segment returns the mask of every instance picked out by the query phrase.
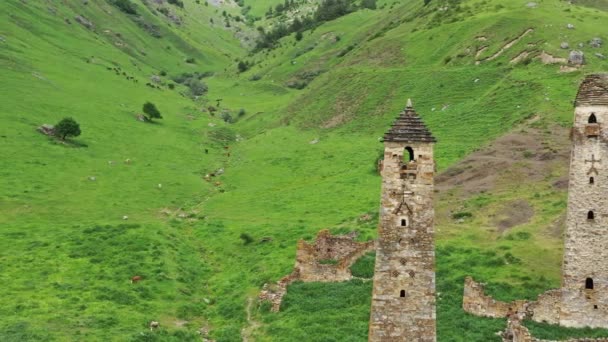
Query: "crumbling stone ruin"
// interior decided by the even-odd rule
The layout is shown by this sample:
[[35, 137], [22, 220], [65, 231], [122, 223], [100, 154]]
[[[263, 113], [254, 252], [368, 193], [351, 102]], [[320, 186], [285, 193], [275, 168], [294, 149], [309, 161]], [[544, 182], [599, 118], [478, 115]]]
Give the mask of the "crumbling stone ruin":
[[434, 218], [433, 199], [433, 187], [435, 168], [433, 156], [433, 146], [436, 141], [413, 108], [410, 100], [389, 131], [384, 136], [384, 160], [380, 166], [382, 177], [382, 190], [378, 244], [377, 248], [369, 332], [369, 341], [436, 341], [435, 256], [433, 222]]
[[[513, 317], [514, 315], [540, 322], [572, 327], [608, 328], [608, 220], [608, 74], [588, 75], [581, 84], [575, 102], [574, 124], [571, 132], [572, 148], [569, 182], [569, 193], [565, 240], [565, 249], [562, 268], [562, 288], [542, 293], [536, 301], [517, 301], [509, 303], [496, 301], [484, 294], [483, 285], [475, 282], [470, 277], [465, 280], [463, 304], [464, 310], [475, 315], [491, 317]], [[509, 322], [513, 336], [520, 336], [521, 328], [511, 328], [516, 322]], [[538, 341], [530, 337], [522, 337], [508, 341]]]
[[375, 241], [360, 242], [356, 241], [357, 234], [354, 232], [347, 235], [333, 235], [327, 230], [323, 230], [318, 233], [315, 243], [311, 244], [303, 240], [298, 241], [296, 256], [296, 262], [292, 273], [284, 277], [275, 284], [265, 284], [259, 296], [259, 300], [272, 302], [272, 311], [279, 311], [282, 300], [287, 291], [287, 286], [295, 281], [312, 282], [338, 282], [352, 279], [350, 268], [362, 255], [375, 249]]

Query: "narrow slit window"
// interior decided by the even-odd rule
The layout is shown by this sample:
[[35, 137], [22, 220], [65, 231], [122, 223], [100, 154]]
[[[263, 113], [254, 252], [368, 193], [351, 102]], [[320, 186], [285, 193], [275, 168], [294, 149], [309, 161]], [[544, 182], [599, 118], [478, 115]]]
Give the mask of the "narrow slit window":
[[590, 177], [589, 182], [589, 184], [594, 184], [594, 177]]
[[405, 219], [401, 219], [401, 226], [403, 227], [407, 227], [407, 220]]
[[594, 283], [592, 278], [587, 278], [585, 282], [585, 289], [593, 290], [594, 288]]
[[589, 124], [593, 124], [597, 123], [597, 119], [595, 113], [592, 113], [589, 118], [588, 121]]
[[405, 298], [405, 290], [401, 290], [400, 292], [400, 296], [401, 298]]
[[595, 215], [593, 211], [589, 211], [587, 215], [587, 219], [589, 220], [593, 220], [595, 219]]

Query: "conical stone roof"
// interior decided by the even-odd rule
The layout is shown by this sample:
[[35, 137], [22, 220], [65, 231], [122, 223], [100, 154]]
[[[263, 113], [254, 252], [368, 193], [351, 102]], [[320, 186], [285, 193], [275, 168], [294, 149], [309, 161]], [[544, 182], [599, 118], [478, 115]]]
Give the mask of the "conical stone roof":
[[410, 100], [408, 100], [407, 106], [400, 114], [392, 125], [388, 132], [384, 136], [383, 141], [388, 142], [419, 142], [434, 143], [436, 140], [415, 111]]
[[608, 105], [608, 74], [591, 74], [586, 77], [581, 84], [578, 91], [575, 102], [575, 106], [585, 106]]

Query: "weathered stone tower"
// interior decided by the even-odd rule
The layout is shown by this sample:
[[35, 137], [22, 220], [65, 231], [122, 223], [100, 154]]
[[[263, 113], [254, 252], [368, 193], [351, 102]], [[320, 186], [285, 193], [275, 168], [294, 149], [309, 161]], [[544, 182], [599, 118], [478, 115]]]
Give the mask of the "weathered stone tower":
[[382, 183], [382, 190], [378, 244], [376, 257], [371, 314], [369, 329], [369, 341], [436, 341], [435, 286], [435, 272], [433, 188], [435, 165], [433, 157], [433, 146], [436, 141], [414, 110], [409, 99], [407, 106], [384, 136], [384, 160], [381, 165]]
[[574, 124], [572, 130], [572, 149], [569, 180], [569, 192], [562, 286], [562, 302], [560, 306], [559, 320], [561, 325], [575, 327], [587, 326], [608, 328], [608, 74], [587, 76], [580, 86], [575, 103]]

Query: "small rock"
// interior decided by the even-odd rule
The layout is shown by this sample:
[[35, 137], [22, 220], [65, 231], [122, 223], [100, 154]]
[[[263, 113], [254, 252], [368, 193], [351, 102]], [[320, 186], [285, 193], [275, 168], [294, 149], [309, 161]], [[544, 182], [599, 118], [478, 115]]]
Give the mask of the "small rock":
[[161, 84], [161, 77], [157, 75], [152, 75], [150, 78], [151, 82], [159, 84], [160, 82]]
[[474, 83], [476, 83], [480, 81], [481, 80], [477, 78], [477, 79], [474, 80]]
[[127, 215], [123, 215], [122, 219], [124, 220], [128, 220], [129, 217]]
[[560, 48], [563, 49], [569, 49], [569, 44], [567, 42], [563, 42], [560, 44]]
[[575, 28], [573, 24], [567, 24], [567, 28], [570, 29], [574, 29]]
[[603, 42], [601, 38], [597, 37], [593, 37], [589, 43], [593, 48], [599, 48], [601, 47]]
[[132, 162], [132, 160], [131, 159], [127, 159], [123, 162], [126, 164], [131, 164]]
[[535, 8], [539, 5], [535, 2], [528, 2], [526, 5], [526, 7], [531, 8]]
[[208, 123], [208, 126], [210, 127], [214, 127], [217, 125], [214, 123], [210, 123], [212, 122]]
[[584, 42], [583, 44], [582, 42], [578, 44], [579, 49], [580, 48], [583, 48], [584, 46]]
[[578, 50], [572, 50], [569, 55], [568, 60], [569, 63], [575, 65], [580, 65], [584, 64], [584, 54], [582, 51]]
[[317, 138], [309, 142], [309, 144], [315, 144], [319, 143], [319, 139]]
[[151, 331], [152, 330], [158, 328], [160, 326], [159, 322], [155, 321], [151, 321], [149, 325]]
[[214, 173], [218, 176], [224, 173], [224, 168], [219, 168], [221, 169], [219, 169]]
[[54, 126], [49, 124], [44, 124], [40, 126], [37, 129], [40, 133], [51, 136], [54, 135], [55, 131]]
[[96, 181], [96, 177], [95, 176], [91, 176], [87, 178], [91, 181]]
[[602, 54], [600, 53], [595, 53], [594, 55], [599, 58], [601, 59], [605, 59], [607, 57]]
[[160, 183], [156, 186], [160, 189], [162, 188], [162, 184]]
[[94, 30], [94, 24], [90, 21], [84, 17], [80, 15], [78, 15], [74, 17], [74, 20], [82, 25], [88, 29], [92, 30], [93, 28]]

